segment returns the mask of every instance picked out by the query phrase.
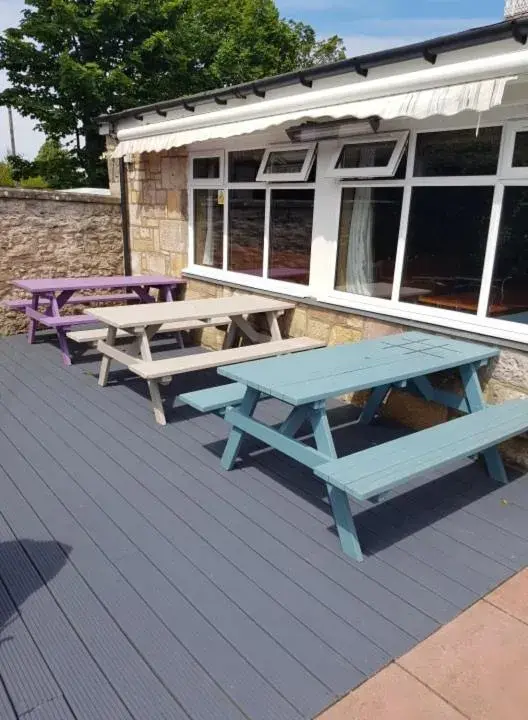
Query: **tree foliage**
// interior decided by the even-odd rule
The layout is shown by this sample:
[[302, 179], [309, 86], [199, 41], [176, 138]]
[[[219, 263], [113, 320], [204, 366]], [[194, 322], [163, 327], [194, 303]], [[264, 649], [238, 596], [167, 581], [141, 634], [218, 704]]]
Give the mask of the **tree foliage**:
[[34, 161], [30, 161], [18, 155], [8, 157], [8, 162], [11, 168], [13, 179], [23, 187], [48, 187], [54, 189], [63, 189], [79, 187], [86, 183], [85, 173], [79, 168], [79, 163], [76, 154], [61, 146], [59, 141], [49, 138], [42, 145]]
[[88, 184], [99, 185], [106, 181], [101, 155], [104, 149], [94, 118], [101, 114], [276, 74], [344, 57], [342, 41], [336, 36], [319, 42], [310, 26], [281, 18], [273, 0], [25, 0], [26, 6], [19, 27], [8, 29], [0, 40], [0, 68], [6, 69], [11, 86], [0, 94], [0, 101], [35, 119], [48, 137], [57, 139], [75, 136], [79, 139], [75, 151], [78, 163], [85, 169]]

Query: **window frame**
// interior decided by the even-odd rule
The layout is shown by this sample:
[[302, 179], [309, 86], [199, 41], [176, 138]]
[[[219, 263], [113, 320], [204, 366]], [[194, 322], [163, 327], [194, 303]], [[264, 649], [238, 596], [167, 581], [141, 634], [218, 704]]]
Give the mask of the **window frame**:
[[[189, 154], [188, 169], [189, 185], [195, 188], [213, 188], [220, 186], [221, 190], [225, 182], [225, 150], [212, 150], [210, 151], [203, 151], [193, 152]], [[193, 174], [194, 168], [194, 160], [204, 158], [219, 158], [219, 176], [215, 178], [195, 178]]]
[[[292, 183], [305, 182], [311, 170], [314, 159], [317, 142], [310, 143], [289, 143], [277, 145], [271, 145], [266, 148], [257, 174], [256, 182], [273, 183]], [[270, 155], [277, 152], [297, 151], [300, 150], [307, 150], [301, 171], [293, 173], [266, 173], [265, 171]]]
[[[502, 133], [497, 170], [494, 176], [470, 176], [414, 177], [416, 142], [419, 134], [470, 129], [477, 131], [474, 119], [434, 118], [424, 121], [391, 120], [390, 128], [404, 128], [409, 135], [406, 172], [404, 178], [347, 178], [327, 177], [326, 170], [330, 161], [349, 139], [322, 140], [317, 143], [317, 177], [315, 183], [300, 183], [301, 188], [315, 188], [309, 286], [267, 278], [267, 270], [262, 278], [225, 270], [228, 231], [224, 231], [224, 270], [194, 264], [192, 193], [196, 184], [189, 180], [189, 273], [214, 281], [232, 283], [242, 288], [274, 292], [300, 299], [309, 297], [315, 301], [376, 317], [381, 321], [420, 326], [471, 333], [488, 342], [499, 339], [517, 343], [528, 351], [528, 326], [487, 316], [497, 246], [504, 189], [510, 186], [528, 186], [528, 168], [512, 168], [515, 132], [528, 129], [528, 112], [520, 107], [495, 109], [480, 127], [501, 127]], [[411, 197], [414, 186], [493, 185], [494, 189], [477, 314], [467, 314], [448, 309], [418, 305], [399, 300], [404, 264]], [[357, 295], [334, 289], [341, 191], [343, 187], [386, 186], [403, 186], [403, 199], [394, 270], [392, 297], [388, 299]], [[260, 136], [258, 141], [226, 142], [225, 152], [241, 149], [274, 149], [281, 146], [277, 142], [277, 133], [273, 133], [272, 138]], [[224, 224], [227, 228], [228, 192], [230, 187], [241, 188], [240, 184], [227, 182], [227, 178], [217, 188], [225, 190]], [[268, 187], [266, 182], [250, 183], [251, 187]], [[294, 186], [282, 178], [285, 188]], [[269, 246], [265, 250], [265, 258], [269, 258]]]
[[[342, 140], [338, 148], [332, 157], [325, 173], [326, 177], [342, 179], [360, 179], [393, 178], [397, 170], [405, 150], [410, 134], [409, 130], [392, 132], [384, 132], [371, 135], [352, 136]], [[370, 145], [387, 141], [396, 142], [389, 161], [385, 167], [381, 166], [348, 168], [338, 168], [337, 164], [345, 147], [351, 145]]]

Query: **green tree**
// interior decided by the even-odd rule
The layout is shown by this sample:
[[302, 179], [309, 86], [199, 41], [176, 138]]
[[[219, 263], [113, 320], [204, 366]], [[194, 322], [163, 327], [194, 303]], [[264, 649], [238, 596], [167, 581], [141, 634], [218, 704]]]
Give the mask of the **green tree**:
[[7, 29], [0, 39], [0, 69], [6, 69], [11, 86], [0, 94], [0, 103], [13, 106], [26, 116], [34, 118], [47, 136], [56, 139], [77, 136], [76, 157], [90, 185], [103, 185], [106, 181], [106, 168], [101, 160], [104, 144], [93, 119], [100, 114], [262, 77], [344, 57], [343, 43], [336, 37], [318, 42], [311, 27], [282, 19], [273, 0], [77, 0], [25, 0], [27, 7], [18, 28]]
[[49, 187], [56, 189], [64, 189], [68, 188], [79, 187], [86, 184], [86, 178], [84, 173], [79, 167], [79, 160], [74, 152], [72, 152], [61, 146], [59, 141], [49, 137], [41, 147], [37, 155], [33, 164], [35, 169], [34, 175], [42, 177]]

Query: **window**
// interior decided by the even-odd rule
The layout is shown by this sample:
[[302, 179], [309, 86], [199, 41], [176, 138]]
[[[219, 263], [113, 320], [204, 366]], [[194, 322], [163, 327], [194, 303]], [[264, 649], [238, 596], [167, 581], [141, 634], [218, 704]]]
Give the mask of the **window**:
[[190, 174], [195, 185], [206, 186], [217, 185], [223, 183], [223, 153], [200, 153], [192, 156], [190, 163]]
[[528, 131], [521, 131], [516, 133], [515, 138], [515, 142], [512, 161], [512, 166], [516, 168], [519, 167], [528, 167]]
[[312, 236], [312, 228], [314, 197], [314, 189], [272, 189], [270, 197], [270, 248], [268, 277], [281, 280], [307, 285], [309, 281], [310, 259]]
[[266, 193], [264, 189], [233, 189], [228, 191], [229, 200], [228, 207], [228, 270], [263, 276], [263, 269], [264, 234], [265, 222], [265, 199]]
[[256, 181], [259, 168], [261, 164], [264, 152], [263, 148], [254, 150], [245, 150], [230, 152], [228, 162], [228, 179], [229, 183], [248, 183]]
[[360, 295], [384, 298], [391, 298], [403, 194], [403, 187], [356, 187], [358, 188], [343, 188], [339, 229], [335, 282], [335, 289]]
[[504, 188], [504, 194], [497, 246], [487, 309], [487, 317], [528, 325], [528, 187], [518, 186], [512, 186]]
[[434, 307], [473, 313], [477, 313], [494, 187], [413, 187], [409, 217], [403, 277], [400, 295], [401, 300]]
[[223, 252], [223, 222], [224, 218], [223, 191], [211, 189], [195, 189], [193, 196], [194, 218], [193, 226], [194, 236], [194, 256], [196, 264], [218, 268], [222, 268]]
[[328, 177], [350, 178], [394, 177], [405, 148], [409, 132], [401, 132], [399, 133], [383, 133], [373, 136], [365, 136], [349, 139], [341, 145], [331, 160], [329, 169], [327, 173]]
[[419, 133], [417, 137], [414, 170], [414, 177], [433, 177], [495, 175], [497, 171], [502, 127], [486, 127], [479, 130], [478, 135], [474, 129], [447, 131], [428, 133]]
[[257, 181], [278, 182], [297, 182], [306, 180], [310, 171], [314, 157], [315, 149], [315, 143], [307, 145], [295, 145], [277, 146], [267, 149], [264, 154], [257, 176]]

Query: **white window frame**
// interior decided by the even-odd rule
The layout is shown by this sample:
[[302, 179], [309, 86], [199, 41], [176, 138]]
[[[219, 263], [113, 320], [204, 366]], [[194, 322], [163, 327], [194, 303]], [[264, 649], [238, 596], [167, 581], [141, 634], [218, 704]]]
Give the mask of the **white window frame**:
[[[189, 272], [213, 281], [230, 282], [249, 289], [276, 292], [299, 299], [308, 297], [317, 301], [362, 312], [397, 323], [420, 323], [443, 330], [451, 329], [475, 334], [489, 343], [498, 338], [528, 346], [528, 325], [486, 316], [491, 288], [504, 191], [509, 186], [528, 186], [528, 168], [511, 168], [516, 131], [528, 129], [527, 112], [522, 107], [491, 111], [490, 118], [479, 127], [502, 127], [502, 136], [497, 171], [493, 176], [413, 177], [416, 142], [418, 134], [469, 129], [476, 131], [474, 121], [461, 122], [455, 117], [408, 123], [406, 128], [403, 120], [394, 120], [393, 127], [410, 133], [405, 178], [349, 179], [330, 178], [325, 175], [331, 158], [336, 155], [337, 144], [346, 144], [347, 139], [319, 141], [316, 161], [318, 169], [316, 183], [302, 183], [303, 188], [315, 188], [314, 214], [311, 251], [310, 280], [308, 286], [226, 270], [227, 254], [228, 193], [230, 188], [240, 188], [241, 184], [225, 182], [214, 186], [226, 190], [224, 214], [224, 269], [195, 265], [192, 253], [194, 248], [192, 198], [189, 207]], [[490, 185], [495, 187], [483, 268], [477, 314], [469, 314], [443, 308], [425, 306], [399, 300], [405, 258], [411, 196], [414, 186], [465, 186]], [[334, 289], [341, 193], [342, 187], [361, 187], [378, 186], [403, 187], [403, 200], [395, 261], [392, 299], [356, 295]], [[253, 145], [247, 144], [247, 149], [265, 148], [271, 150], [281, 146], [262, 139]], [[239, 144], [226, 143], [226, 152], [238, 149]], [[267, 178], [265, 182], [252, 182], [251, 187], [268, 187]], [[191, 195], [197, 185], [190, 178], [189, 189]], [[285, 187], [291, 187], [285, 177], [280, 177]]]
[[[327, 177], [342, 179], [358, 179], [394, 177], [404, 152], [409, 136], [409, 130], [389, 133], [380, 133], [371, 135], [353, 136], [342, 141], [332, 157], [326, 172]], [[382, 166], [346, 168], [338, 168], [337, 166], [343, 150], [345, 146], [356, 145], [370, 145], [384, 142], [396, 142], [390, 160], [386, 166]]]
[[528, 132], [528, 120], [525, 121], [513, 122], [508, 123], [504, 128], [506, 135], [504, 139], [504, 160], [502, 168], [499, 171], [499, 175], [504, 178], [514, 179], [527, 178], [528, 174], [528, 166], [522, 167], [513, 167], [513, 158], [517, 133], [522, 132]]
[[[205, 188], [214, 188], [218, 186], [223, 187], [225, 180], [225, 150], [218, 150], [216, 151], [206, 151], [194, 152], [189, 154], [189, 161], [188, 170], [189, 184], [196, 188], [200, 187]], [[215, 178], [195, 178], [193, 174], [194, 167], [194, 160], [202, 158], [219, 158], [219, 176]]]
[[[302, 182], [306, 181], [312, 167], [317, 142], [300, 144], [296, 143], [292, 143], [270, 146], [266, 148], [258, 171], [256, 180], [257, 182], [276, 183]], [[283, 173], [266, 173], [265, 171], [270, 155], [279, 152], [294, 152], [292, 151], [306, 150], [306, 154], [301, 171], [297, 172]]]

